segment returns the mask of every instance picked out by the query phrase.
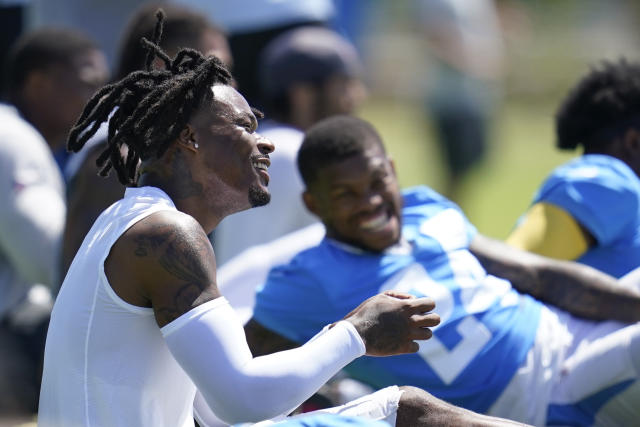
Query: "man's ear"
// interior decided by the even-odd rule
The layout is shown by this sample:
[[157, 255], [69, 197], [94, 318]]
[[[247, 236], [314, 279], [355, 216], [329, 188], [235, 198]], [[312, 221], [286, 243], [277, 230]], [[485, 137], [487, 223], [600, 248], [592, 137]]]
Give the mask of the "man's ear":
[[177, 140], [179, 145], [195, 153], [199, 147], [197, 140], [196, 134], [194, 130], [188, 123], [183, 130], [179, 133]]
[[302, 194], [302, 198], [307, 210], [317, 217], [321, 217], [320, 216], [318, 212], [318, 206], [314, 197], [309, 191], [307, 188]]
[[395, 176], [397, 176], [396, 170], [395, 163], [394, 159], [390, 156], [387, 156], [387, 158], [390, 164], [392, 171]]

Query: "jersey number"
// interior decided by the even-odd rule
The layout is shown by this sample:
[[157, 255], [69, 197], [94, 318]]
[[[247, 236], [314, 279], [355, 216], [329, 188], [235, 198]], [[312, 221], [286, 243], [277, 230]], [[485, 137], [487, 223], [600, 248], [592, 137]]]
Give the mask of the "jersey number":
[[[457, 325], [456, 329], [461, 338], [455, 346], [450, 349], [434, 334], [431, 339], [424, 341], [419, 341], [420, 348], [418, 354], [426, 361], [445, 384], [450, 384], [478, 354], [491, 339], [491, 333], [486, 326], [476, 319], [473, 315], [469, 314]], [[398, 275], [393, 277], [381, 287], [381, 291], [392, 289], [405, 292], [427, 296], [435, 300], [436, 304], [435, 312], [441, 317], [440, 325], [431, 329], [435, 332], [442, 325], [446, 324], [453, 312], [455, 302], [453, 294], [447, 287], [433, 280], [420, 264], [414, 264]], [[463, 308], [469, 313], [463, 302]]]

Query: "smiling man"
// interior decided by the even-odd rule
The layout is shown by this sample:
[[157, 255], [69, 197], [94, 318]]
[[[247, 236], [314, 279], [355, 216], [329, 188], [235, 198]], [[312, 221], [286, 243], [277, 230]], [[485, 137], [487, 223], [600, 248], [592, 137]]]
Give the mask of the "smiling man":
[[[580, 264], [552, 260], [519, 251], [481, 236], [455, 204], [425, 186], [400, 191], [393, 163], [386, 153], [377, 131], [368, 123], [354, 117], [338, 116], [320, 122], [308, 130], [298, 156], [298, 165], [307, 189], [303, 195], [307, 208], [321, 220], [327, 232], [323, 240], [272, 269], [257, 295], [253, 319], [245, 326], [253, 354], [264, 354], [304, 342], [316, 333], [329, 319], [341, 317], [365, 298], [387, 289], [434, 298], [441, 320], [430, 340], [421, 342], [417, 354], [357, 359], [345, 369], [354, 377], [378, 388], [397, 383], [420, 387], [449, 402], [477, 411], [539, 425], [633, 425], [637, 419], [640, 390], [638, 376], [640, 361], [640, 294], [619, 286], [613, 278]], [[284, 259], [284, 249], [275, 242], [251, 251], [267, 258]]]
[[[339, 321], [331, 324], [302, 347], [254, 359], [246, 343], [241, 323], [217, 287], [215, 256], [207, 236], [227, 214], [269, 202], [267, 167], [273, 144], [256, 133], [257, 118], [243, 97], [230, 86], [231, 75], [217, 57], [205, 57], [193, 50], [182, 50], [172, 60], [157, 46], [163, 14], [159, 12], [154, 44], [145, 40], [149, 53], [146, 70], [133, 72], [120, 81], [102, 88], [89, 102], [69, 137], [69, 148], [79, 150], [105, 120], [109, 122], [108, 144], [98, 161], [104, 174], [113, 168], [123, 184], [129, 186], [123, 198], [104, 211], [89, 232], [70, 267], [54, 307], [47, 339], [38, 421], [39, 426], [192, 426], [194, 412], [207, 426], [211, 411], [227, 423], [254, 422], [291, 412], [347, 363], [364, 354], [379, 356], [415, 352], [418, 348], [416, 340], [427, 340], [438, 321], [431, 298], [414, 298], [398, 292], [387, 292], [366, 300]], [[408, 426], [473, 422], [483, 425], [504, 425], [508, 423], [458, 409], [416, 389], [391, 387], [343, 408], [334, 409], [342, 415], [360, 415]], [[160, 71], [150, 68], [156, 54], [167, 66]], [[316, 425], [342, 425], [339, 417]]]

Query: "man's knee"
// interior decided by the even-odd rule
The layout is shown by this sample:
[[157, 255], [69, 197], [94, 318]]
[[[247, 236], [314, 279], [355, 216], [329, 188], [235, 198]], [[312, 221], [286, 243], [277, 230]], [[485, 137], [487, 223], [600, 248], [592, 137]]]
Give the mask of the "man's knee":
[[437, 415], [438, 409], [434, 407], [438, 400], [430, 394], [419, 388], [408, 386], [399, 387], [402, 392], [398, 405], [396, 421], [396, 426], [413, 426], [426, 425], [429, 421], [433, 422], [430, 416]]
[[500, 427], [509, 426], [522, 426], [524, 425], [514, 421], [486, 416], [472, 412], [450, 404], [435, 397], [422, 389], [406, 386], [400, 387], [402, 393], [398, 405], [396, 421], [396, 426], [402, 427], [407, 426], [439, 426], [443, 427], [464, 425], [467, 426]]

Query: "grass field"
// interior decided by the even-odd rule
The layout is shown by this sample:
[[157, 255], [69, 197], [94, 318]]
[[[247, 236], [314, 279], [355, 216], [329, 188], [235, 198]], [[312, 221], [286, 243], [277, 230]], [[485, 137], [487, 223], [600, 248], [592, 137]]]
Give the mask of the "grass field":
[[[501, 239], [506, 237], [520, 214], [526, 210], [535, 191], [545, 177], [553, 168], [578, 154], [557, 151], [553, 144], [553, 113], [556, 105], [537, 102], [525, 103], [507, 102], [495, 118], [493, 135], [491, 139], [491, 150], [486, 162], [472, 171], [462, 184], [458, 202], [474, 225], [485, 235]], [[445, 187], [445, 178], [439, 150], [430, 127], [421, 111], [420, 106], [404, 101], [375, 98], [368, 101], [359, 115], [372, 122], [380, 132], [390, 153], [395, 159], [400, 182], [403, 187], [420, 184], [426, 184], [439, 191], [443, 191]]]

